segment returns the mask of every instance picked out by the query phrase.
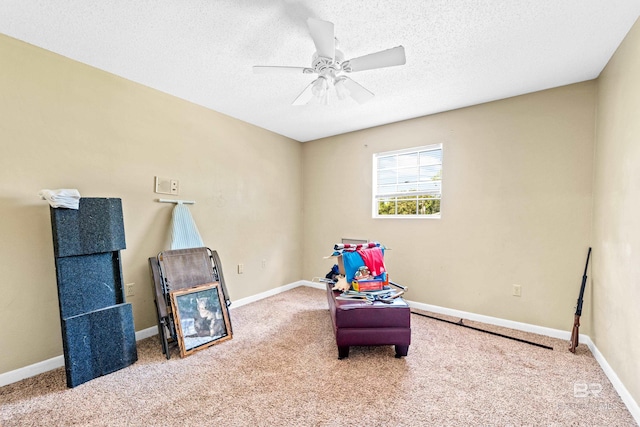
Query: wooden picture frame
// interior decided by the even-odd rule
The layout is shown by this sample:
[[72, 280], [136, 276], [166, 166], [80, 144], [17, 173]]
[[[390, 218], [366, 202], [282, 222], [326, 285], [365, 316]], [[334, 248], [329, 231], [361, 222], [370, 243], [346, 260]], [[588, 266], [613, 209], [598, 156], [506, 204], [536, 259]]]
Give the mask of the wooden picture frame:
[[170, 292], [171, 304], [178, 344], [180, 351], [180, 356], [184, 357], [198, 351], [232, 338], [232, 331], [228, 311], [219, 282], [214, 282], [190, 288], [177, 290]]

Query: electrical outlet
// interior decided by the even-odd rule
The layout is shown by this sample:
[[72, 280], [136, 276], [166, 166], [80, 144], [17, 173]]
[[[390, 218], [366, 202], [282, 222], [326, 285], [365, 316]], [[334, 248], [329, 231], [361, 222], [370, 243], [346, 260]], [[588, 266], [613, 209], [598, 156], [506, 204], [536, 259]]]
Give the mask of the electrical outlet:
[[244, 267], [242, 263], [241, 263], [237, 265], [237, 270], [238, 274], [243, 274], [243, 271]]
[[125, 296], [128, 297], [134, 296], [134, 283], [130, 283], [125, 285]]
[[515, 284], [513, 286], [513, 296], [521, 297], [521, 285]]
[[177, 180], [170, 180], [170, 194], [175, 195], [179, 195], [179, 181]]
[[267, 260], [265, 259], [263, 259], [262, 262], [262, 269], [265, 269], [267, 264]]

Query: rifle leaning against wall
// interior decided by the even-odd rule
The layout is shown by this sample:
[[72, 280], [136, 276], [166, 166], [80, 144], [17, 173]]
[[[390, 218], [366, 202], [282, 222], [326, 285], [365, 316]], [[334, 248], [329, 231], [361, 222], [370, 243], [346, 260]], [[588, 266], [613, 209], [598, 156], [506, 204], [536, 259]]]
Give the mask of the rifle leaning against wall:
[[574, 354], [579, 341], [579, 332], [580, 320], [582, 309], [583, 303], [583, 299], [587, 278], [587, 270], [590, 256], [592, 248], [590, 246], [589, 248], [585, 268], [583, 276], [575, 313], [574, 319], [574, 323], [572, 331], [569, 350]]

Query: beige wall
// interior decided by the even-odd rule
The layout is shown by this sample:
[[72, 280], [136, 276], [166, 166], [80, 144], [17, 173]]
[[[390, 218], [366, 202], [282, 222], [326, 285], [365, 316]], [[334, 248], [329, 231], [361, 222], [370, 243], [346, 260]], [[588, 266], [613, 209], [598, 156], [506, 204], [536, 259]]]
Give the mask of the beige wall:
[[[640, 129], [637, 118], [640, 107], [640, 29], [637, 23], [598, 81], [582, 83], [302, 144], [0, 35], [0, 219], [0, 266], [2, 270], [0, 308], [0, 374], [62, 354], [48, 205], [35, 196], [41, 188], [78, 188], [84, 196], [123, 198], [127, 249], [122, 252], [125, 283], [135, 282], [134, 313], [136, 331], [156, 325], [146, 258], [166, 248], [171, 206], [154, 203], [153, 176], [158, 175], [181, 180], [182, 198], [198, 201], [190, 208], [206, 243], [220, 253], [232, 299], [246, 297], [290, 282], [325, 275], [333, 261], [323, 259], [341, 237], [378, 239], [391, 248], [386, 258], [393, 280], [409, 286], [411, 300], [569, 331], [587, 246], [595, 247], [581, 331], [590, 335], [635, 398], [640, 401], [639, 367], [640, 351], [637, 335], [640, 268], [635, 255], [640, 249], [639, 197]], [[444, 144], [444, 190], [441, 220], [371, 219], [371, 162], [373, 153], [440, 142]], [[522, 298], [510, 296], [512, 284], [522, 284]], [[235, 273], [238, 262], [246, 264], [243, 276]]]
[[[122, 199], [127, 247], [122, 253], [124, 281], [135, 282], [135, 295], [129, 299], [133, 306], [136, 331], [156, 325], [147, 258], [166, 248], [172, 205], [154, 202], [154, 175], [180, 179], [181, 198], [198, 202], [190, 208], [205, 243], [219, 253], [232, 301], [301, 279], [302, 205], [301, 144], [295, 141], [17, 41], [0, 35], [0, 237], [0, 290], [0, 374], [62, 354], [53, 251], [48, 203], [37, 198], [39, 189], [76, 188], [86, 197], [118, 197]], [[236, 274], [236, 264], [244, 262], [244, 275]], [[268, 260], [263, 270], [262, 259]]]
[[598, 348], [632, 395], [636, 402], [640, 402], [640, 344], [638, 328], [640, 324], [640, 91], [640, 23], [636, 23], [600, 77], [598, 84], [598, 96], [594, 191], [594, 253], [592, 274], [594, 310], [594, 325], [592, 337]]
[[[304, 219], [305, 239], [304, 274], [306, 279], [327, 274], [333, 262], [322, 258], [331, 253], [333, 244], [343, 237], [377, 239], [390, 248], [384, 259], [392, 280], [409, 287], [408, 300], [570, 331], [585, 259], [590, 242], [592, 170], [594, 144], [595, 82], [591, 81], [311, 142], [304, 144]], [[424, 145], [443, 142], [443, 194], [441, 219], [371, 219], [371, 166], [373, 153]], [[512, 284], [522, 285], [522, 297], [512, 297]], [[589, 334], [591, 323], [585, 318], [580, 332]], [[586, 313], [591, 299], [587, 297], [585, 308]]]

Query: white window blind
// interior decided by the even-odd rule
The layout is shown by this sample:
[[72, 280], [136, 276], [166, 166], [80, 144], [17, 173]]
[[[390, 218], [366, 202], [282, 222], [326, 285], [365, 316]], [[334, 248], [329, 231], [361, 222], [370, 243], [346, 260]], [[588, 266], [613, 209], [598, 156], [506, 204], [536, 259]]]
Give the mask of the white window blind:
[[442, 182], [442, 144], [438, 144], [403, 150], [373, 154], [373, 217], [440, 217], [440, 209]]

